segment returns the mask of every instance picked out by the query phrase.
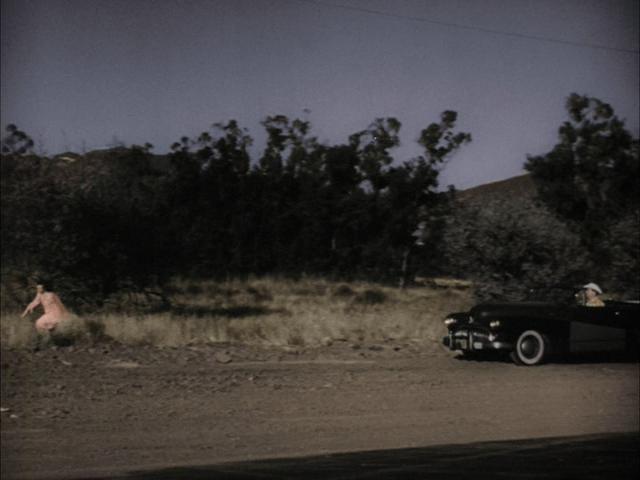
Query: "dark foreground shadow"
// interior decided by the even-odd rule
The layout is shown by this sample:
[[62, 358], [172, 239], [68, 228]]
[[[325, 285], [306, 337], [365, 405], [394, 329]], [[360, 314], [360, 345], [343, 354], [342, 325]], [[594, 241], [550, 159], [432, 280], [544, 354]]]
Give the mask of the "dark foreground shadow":
[[630, 433], [494, 442], [327, 455], [311, 457], [267, 460], [194, 467], [169, 468], [161, 470], [134, 472], [115, 478], [143, 480], [156, 479], [166, 480], [243, 479], [378, 479], [426, 479], [430, 480], [459, 479], [578, 479], [582, 480], [609, 479], [636, 479], [640, 473], [640, 437], [638, 432]]

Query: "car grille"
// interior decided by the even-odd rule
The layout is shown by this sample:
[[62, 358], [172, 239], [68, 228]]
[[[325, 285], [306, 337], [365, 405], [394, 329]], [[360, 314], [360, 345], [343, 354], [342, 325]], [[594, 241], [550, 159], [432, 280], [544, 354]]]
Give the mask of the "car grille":
[[483, 343], [486, 343], [490, 341], [489, 334], [485, 332], [474, 329], [461, 329], [450, 333], [450, 345], [455, 349], [470, 350], [474, 350], [473, 343], [479, 341]]

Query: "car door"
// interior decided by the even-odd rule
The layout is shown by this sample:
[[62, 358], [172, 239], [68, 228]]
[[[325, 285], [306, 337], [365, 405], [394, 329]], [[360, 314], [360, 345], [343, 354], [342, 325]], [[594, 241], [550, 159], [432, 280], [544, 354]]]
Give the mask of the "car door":
[[572, 314], [570, 332], [570, 351], [575, 352], [606, 351], [624, 350], [626, 342], [626, 331], [620, 321], [621, 312], [617, 306], [591, 307], [577, 305], [572, 308]]

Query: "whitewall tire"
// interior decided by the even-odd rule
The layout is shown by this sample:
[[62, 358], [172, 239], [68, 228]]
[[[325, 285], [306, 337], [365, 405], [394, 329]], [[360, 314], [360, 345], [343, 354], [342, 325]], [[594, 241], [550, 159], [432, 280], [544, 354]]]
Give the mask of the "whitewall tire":
[[547, 336], [535, 330], [528, 330], [521, 333], [516, 342], [514, 351], [511, 353], [511, 357], [517, 365], [532, 366], [542, 364], [549, 357], [550, 351], [550, 343]]

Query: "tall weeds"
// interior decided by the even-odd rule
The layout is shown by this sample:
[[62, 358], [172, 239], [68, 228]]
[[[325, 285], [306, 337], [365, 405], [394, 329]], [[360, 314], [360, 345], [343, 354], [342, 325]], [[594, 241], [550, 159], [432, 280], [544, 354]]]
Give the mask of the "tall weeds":
[[[281, 346], [316, 346], [337, 339], [353, 342], [380, 342], [388, 339], [426, 341], [438, 341], [443, 332], [441, 320], [450, 312], [468, 308], [472, 300], [471, 291], [430, 289], [424, 287], [400, 290], [367, 283], [334, 283], [317, 279], [290, 280], [270, 278], [261, 278], [244, 281], [215, 282], [209, 281], [175, 280], [171, 286], [172, 310], [157, 313], [107, 312], [86, 315], [67, 329], [74, 340], [98, 341], [103, 338], [109, 338], [125, 344], [144, 344], [175, 347], [192, 344], [229, 343]], [[25, 319], [20, 319], [18, 313], [2, 312], [0, 324], [0, 341], [6, 347], [22, 347], [28, 345], [34, 335], [32, 323]], [[78, 334], [78, 328], [84, 329], [84, 335]]]

